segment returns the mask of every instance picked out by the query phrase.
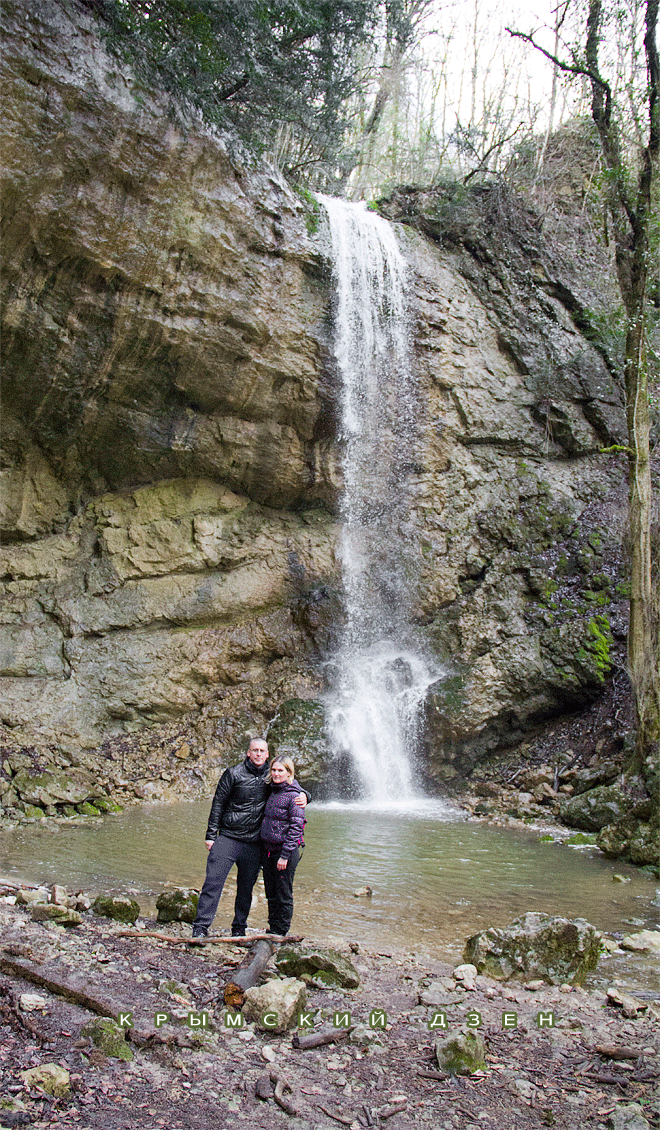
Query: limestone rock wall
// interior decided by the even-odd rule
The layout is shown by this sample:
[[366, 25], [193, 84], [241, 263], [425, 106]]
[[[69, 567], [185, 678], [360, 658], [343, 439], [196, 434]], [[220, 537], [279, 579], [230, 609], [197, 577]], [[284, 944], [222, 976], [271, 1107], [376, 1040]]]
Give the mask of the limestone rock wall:
[[[305, 206], [275, 172], [247, 161], [233, 141], [179, 115], [139, 84], [103, 49], [93, 22], [74, 0], [5, 3], [4, 116], [0, 121], [4, 166], [2, 577], [0, 688], [7, 749], [29, 746], [46, 765], [98, 765], [115, 791], [165, 798], [203, 790], [249, 732], [262, 729], [284, 701], [312, 699], [323, 690], [322, 666], [338, 623], [335, 506], [340, 483], [333, 369], [328, 344], [330, 282]], [[446, 781], [457, 757], [473, 758], [548, 714], [574, 707], [600, 692], [616, 637], [626, 633], [619, 579], [622, 467], [597, 452], [620, 436], [621, 400], [606, 364], [577, 328], [576, 302], [538, 238], [498, 243], [488, 225], [445, 238], [439, 200], [400, 198], [389, 203], [414, 280], [421, 449], [414, 454], [420, 539], [417, 618], [428, 648], [444, 673], [429, 699], [427, 737], [431, 774]], [[11, 793], [12, 759], [2, 779], [3, 796]]]

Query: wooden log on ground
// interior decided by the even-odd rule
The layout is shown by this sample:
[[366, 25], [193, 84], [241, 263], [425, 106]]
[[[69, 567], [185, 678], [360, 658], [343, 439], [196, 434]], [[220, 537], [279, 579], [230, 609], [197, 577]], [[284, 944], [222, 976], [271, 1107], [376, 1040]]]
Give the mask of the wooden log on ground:
[[115, 937], [152, 938], [166, 942], [173, 945], [185, 945], [195, 947], [203, 946], [209, 944], [229, 944], [247, 947], [260, 940], [267, 940], [274, 945], [285, 943], [295, 944], [304, 941], [303, 936], [282, 936], [267, 934], [257, 934], [241, 937], [217, 935], [211, 935], [194, 938], [177, 937], [156, 931], [118, 931]]
[[268, 941], [262, 939], [258, 940], [247, 962], [243, 964], [235, 974], [231, 982], [226, 985], [223, 996], [225, 1005], [235, 1010], [240, 1009], [244, 1002], [246, 990], [256, 984], [275, 951], [275, 947], [269, 937]]
[[117, 1002], [94, 993], [87, 982], [71, 977], [62, 977], [60, 970], [51, 970], [46, 966], [38, 967], [27, 961], [0, 954], [0, 968], [4, 971], [46, 988], [55, 993], [100, 1015], [116, 1019], [120, 1012], [125, 1010], [123, 1006]]
[[341, 1041], [347, 1038], [353, 1030], [354, 1025], [349, 1028], [339, 1028], [333, 1027], [319, 1030], [308, 1035], [293, 1035], [292, 1046], [301, 1050], [308, 1050], [321, 1046]]

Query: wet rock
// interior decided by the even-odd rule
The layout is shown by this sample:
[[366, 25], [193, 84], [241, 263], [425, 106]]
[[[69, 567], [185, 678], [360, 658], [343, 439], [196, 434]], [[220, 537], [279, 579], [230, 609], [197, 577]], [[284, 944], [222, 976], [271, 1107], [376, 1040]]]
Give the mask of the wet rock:
[[98, 780], [90, 773], [82, 769], [59, 770], [55, 769], [32, 775], [27, 770], [23, 769], [18, 771], [13, 779], [12, 784], [24, 802], [36, 805], [50, 805], [66, 803], [76, 805], [85, 801], [99, 791]]
[[491, 928], [468, 939], [464, 952], [464, 960], [474, 964], [480, 972], [500, 980], [517, 979], [525, 981], [540, 978], [550, 983], [574, 982], [581, 983], [587, 973], [596, 967], [600, 950], [599, 933], [584, 919], [571, 920], [534, 912], [530, 912], [518, 918], [508, 927], [501, 929]]
[[593, 789], [597, 786], [612, 783], [620, 772], [619, 766], [612, 762], [602, 762], [578, 771], [573, 771], [571, 777], [574, 793], [580, 794]]
[[46, 1063], [20, 1073], [27, 1087], [40, 1087], [48, 1094], [61, 1098], [65, 1097], [70, 1091], [70, 1073], [58, 1063]]
[[287, 977], [281, 980], [272, 980], [261, 986], [246, 989], [243, 1013], [247, 1019], [254, 1020], [259, 1029], [276, 1033], [285, 1031], [295, 1026], [299, 1012], [304, 1008], [307, 996], [306, 988], [303, 982], [293, 977]]
[[470, 1030], [466, 1030], [435, 1041], [435, 1053], [440, 1069], [454, 1075], [470, 1075], [479, 1070], [486, 1070], [485, 1058], [486, 1046], [481, 1033]]
[[92, 904], [92, 910], [95, 915], [109, 918], [127, 924], [133, 924], [140, 915], [140, 906], [136, 900], [126, 895], [99, 895]]
[[52, 904], [46, 904], [34, 903], [31, 908], [31, 916], [34, 922], [45, 922], [49, 921], [67, 928], [74, 928], [80, 925], [82, 921], [81, 915], [74, 910], [64, 907]]
[[596, 832], [610, 824], [619, 823], [632, 809], [632, 802], [630, 798], [619, 785], [604, 785], [560, 801], [560, 817], [565, 824], [588, 831]]
[[660, 954], [660, 930], [652, 930], [643, 930], [636, 934], [625, 936], [620, 944], [623, 949], [635, 952], [655, 952]]
[[630, 815], [621, 820], [609, 824], [601, 829], [596, 838], [597, 847], [608, 857], [629, 859], [639, 865], [658, 864], [660, 849], [660, 834], [657, 823], [648, 823], [636, 820]]
[[336, 987], [357, 988], [360, 982], [359, 976], [352, 963], [347, 957], [336, 950], [317, 947], [284, 947], [279, 949], [275, 959], [278, 970], [291, 977], [298, 977], [306, 983], [319, 988], [331, 988]]
[[199, 890], [187, 888], [177, 888], [173, 890], [161, 893], [156, 901], [157, 913], [157, 921], [162, 923], [179, 921], [189, 923], [194, 921], [200, 894]]
[[372, 887], [368, 885], [357, 889], [353, 893], [354, 897], [358, 898], [361, 897], [373, 897], [373, 891]]
[[81, 1035], [90, 1039], [94, 1045], [102, 1051], [106, 1056], [130, 1062], [133, 1058], [132, 1051], [125, 1041], [125, 1029], [122, 1028], [110, 1018], [98, 1016], [93, 1018], [84, 1025], [81, 1031]]
[[291, 756], [294, 761], [298, 780], [306, 782], [320, 781], [323, 777], [331, 752], [325, 728], [325, 711], [322, 703], [316, 700], [288, 699], [279, 705], [276, 717], [268, 729], [268, 740], [271, 753], [282, 756]]

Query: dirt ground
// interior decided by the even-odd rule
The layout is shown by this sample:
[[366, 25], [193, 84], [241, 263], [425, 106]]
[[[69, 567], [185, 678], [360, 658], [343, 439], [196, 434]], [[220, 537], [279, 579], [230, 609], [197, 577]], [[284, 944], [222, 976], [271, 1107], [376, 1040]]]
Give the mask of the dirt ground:
[[[366, 952], [346, 938], [343, 945], [359, 973], [362, 985], [355, 990], [308, 989], [308, 1011], [319, 1010], [314, 1026], [327, 1028], [336, 1012], [350, 1012], [352, 1024], [359, 1025], [351, 1037], [309, 1051], [293, 1047], [292, 1032], [277, 1036], [248, 1024], [241, 1031], [225, 1028], [221, 989], [246, 957], [246, 950], [226, 943], [197, 947], [123, 935], [129, 927], [87, 914], [76, 929], [34, 922], [26, 909], [13, 905], [13, 892], [5, 887], [0, 908], [0, 1125], [116, 1130], [140, 1126], [225, 1130], [244, 1122], [269, 1130], [321, 1130], [386, 1126], [509, 1130], [553, 1126], [570, 1130], [627, 1126], [632, 1130], [660, 1126], [660, 1001], [639, 999], [640, 1013], [628, 1019], [599, 992], [561, 986], [525, 987], [478, 977], [474, 991], [463, 990], [451, 976], [453, 967], [420, 955], [394, 951]], [[434, 1051], [435, 1040], [457, 1032], [469, 1012], [479, 1012], [486, 1046], [486, 1070], [468, 1077], [442, 1076]], [[131, 1061], [104, 1055], [80, 1030], [103, 1009], [108, 1013], [130, 1012], [133, 1027], [127, 1032]], [[60, 1098], [25, 1084], [22, 1071], [52, 1062], [68, 1070], [71, 1088]], [[255, 1097], [256, 1082], [273, 1069], [285, 1082], [284, 1099], [297, 1113], [287, 1113], [274, 1098], [272, 1084], [262, 1080], [267, 1099]], [[368, 1046], [352, 1041], [368, 1030], [371, 1010], [386, 1010], [387, 1029], [372, 1029], [379, 1042]], [[189, 926], [160, 926], [147, 919], [143, 928], [188, 938]], [[187, 1015], [208, 1012], [212, 1027], [206, 1032], [190, 1028]], [[429, 1019], [441, 1009], [447, 1014], [447, 1032], [429, 1029]], [[26, 993], [43, 997], [41, 1005], [26, 1012]], [[503, 1029], [502, 1013], [516, 1014], [516, 1028]], [[553, 1013], [553, 1027], [539, 1026], [537, 1016]], [[171, 1020], [156, 1029], [154, 1016], [166, 1011]], [[329, 939], [305, 939], [328, 945]]]

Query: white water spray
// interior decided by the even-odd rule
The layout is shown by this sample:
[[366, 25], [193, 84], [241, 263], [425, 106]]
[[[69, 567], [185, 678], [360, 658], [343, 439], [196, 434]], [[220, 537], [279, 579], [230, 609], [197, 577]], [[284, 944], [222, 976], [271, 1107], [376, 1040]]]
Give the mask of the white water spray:
[[341, 557], [347, 619], [336, 660], [336, 676], [328, 710], [329, 737], [338, 753], [348, 753], [366, 795], [376, 803], [404, 801], [412, 795], [411, 758], [416, 744], [419, 712], [426, 689], [436, 677], [415, 647], [410, 620], [410, 591], [415, 573], [415, 533], [412, 490], [415, 467], [417, 401], [409, 347], [406, 296], [407, 270], [390, 224], [364, 207], [320, 195], [328, 216], [336, 294], [334, 314], [335, 352], [342, 392], [343, 491]]

